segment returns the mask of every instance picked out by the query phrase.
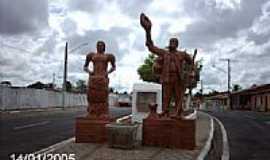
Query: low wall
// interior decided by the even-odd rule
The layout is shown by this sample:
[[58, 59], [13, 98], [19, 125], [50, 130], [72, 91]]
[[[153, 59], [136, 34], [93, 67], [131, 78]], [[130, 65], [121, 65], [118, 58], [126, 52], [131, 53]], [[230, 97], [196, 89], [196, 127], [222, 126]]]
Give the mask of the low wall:
[[87, 99], [85, 94], [78, 94], [65, 92], [65, 93], [53, 91], [49, 91], [41, 89], [20, 88], [0, 87], [0, 110], [7, 110], [22, 109], [35, 108], [39, 108], [58, 107], [63, 106], [63, 94], [65, 97], [65, 101], [64, 105], [68, 107], [69, 106], [80, 106], [87, 105]]

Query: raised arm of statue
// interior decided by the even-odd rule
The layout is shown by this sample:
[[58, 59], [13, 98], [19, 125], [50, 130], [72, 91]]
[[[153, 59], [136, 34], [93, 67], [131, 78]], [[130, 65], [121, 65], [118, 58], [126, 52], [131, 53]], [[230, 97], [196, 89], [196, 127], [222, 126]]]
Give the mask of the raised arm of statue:
[[115, 56], [111, 54], [107, 55], [109, 56], [109, 61], [111, 65], [111, 68], [109, 69], [108, 74], [109, 74], [116, 70], [115, 60]]
[[87, 54], [84, 66], [83, 68], [85, 72], [90, 73], [91, 73], [91, 72], [88, 67], [90, 62], [92, 61], [92, 55], [94, 54], [90, 53], [88, 54]]
[[148, 48], [148, 50], [154, 54], [158, 55], [158, 56], [162, 55], [165, 51], [164, 50], [159, 48], [155, 46], [152, 40], [151, 35], [151, 30], [152, 24], [150, 19], [143, 13], [140, 16], [140, 23], [141, 25], [144, 29], [146, 33], [146, 45]]

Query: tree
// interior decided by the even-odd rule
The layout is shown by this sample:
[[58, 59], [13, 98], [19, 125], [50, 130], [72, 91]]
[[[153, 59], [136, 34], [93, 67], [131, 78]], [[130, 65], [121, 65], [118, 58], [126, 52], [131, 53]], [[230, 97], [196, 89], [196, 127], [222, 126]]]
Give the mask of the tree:
[[36, 82], [27, 86], [27, 88], [41, 89], [42, 89], [46, 88], [46, 84], [43, 83], [39, 81], [37, 82]]
[[159, 82], [159, 78], [152, 72], [152, 68], [154, 63], [155, 58], [156, 58], [153, 54], [149, 54], [149, 56], [144, 60], [144, 64], [143, 64], [137, 69], [138, 75], [139, 73], [140, 79], [142, 79], [144, 81], [153, 82], [158, 83]]
[[213, 90], [207, 94], [210, 96], [212, 96], [218, 94], [219, 92], [215, 90]]
[[202, 92], [200, 91], [197, 92], [193, 95], [196, 97], [201, 97], [202, 96]]
[[109, 93], [114, 93], [114, 88], [110, 87], [109, 89]]
[[86, 82], [83, 80], [78, 80], [76, 83], [76, 87], [75, 87], [79, 92], [86, 93], [87, 87]]
[[242, 87], [238, 84], [234, 84], [233, 87], [233, 91], [238, 91], [242, 89]]
[[6, 86], [12, 86], [12, 83], [9, 81], [2, 81], [0, 84]]
[[72, 89], [73, 87], [71, 82], [69, 81], [67, 81], [66, 84], [66, 91], [68, 92], [72, 91]]

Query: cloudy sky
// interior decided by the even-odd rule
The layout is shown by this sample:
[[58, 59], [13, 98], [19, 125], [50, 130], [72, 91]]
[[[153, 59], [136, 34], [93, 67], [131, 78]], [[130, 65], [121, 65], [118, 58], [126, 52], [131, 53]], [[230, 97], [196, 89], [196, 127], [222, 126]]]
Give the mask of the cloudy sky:
[[264, 0], [199, 0], [193, 1], [185, 0], [79, 0], [0, 0], [0, 80], [10, 80], [14, 85], [23, 86], [38, 81], [47, 83], [52, 82], [54, 73], [56, 83], [61, 85], [63, 76], [64, 43], [69, 41], [69, 49], [68, 70], [68, 80], [74, 82], [80, 79], [87, 80], [87, 75], [82, 69], [87, 52], [95, 50], [96, 41], [104, 40], [107, 46], [106, 51], [115, 55], [117, 59], [117, 71], [110, 76], [112, 87], [131, 90], [133, 83], [141, 81], [136, 71], [149, 52], [145, 48], [144, 30], [139, 26], [139, 13], [144, 12], [151, 18], [153, 25], [152, 35], [155, 43], [162, 48], [168, 46], [168, 40], [171, 36], [180, 38], [180, 49], [192, 53], [194, 49], [198, 48], [198, 59], [202, 58], [204, 66], [201, 77], [207, 90], [215, 89], [220, 90], [225, 90], [227, 85], [227, 64], [219, 59], [226, 58], [232, 59], [232, 83], [248, 87], [255, 83], [262, 84], [270, 82], [270, 1]]

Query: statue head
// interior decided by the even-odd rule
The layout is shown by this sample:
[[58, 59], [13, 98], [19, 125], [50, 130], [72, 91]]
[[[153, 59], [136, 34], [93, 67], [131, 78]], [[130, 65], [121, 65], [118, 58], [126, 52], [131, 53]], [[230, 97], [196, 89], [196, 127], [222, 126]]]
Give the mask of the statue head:
[[178, 46], [178, 39], [176, 38], [171, 38], [169, 41], [169, 46], [168, 47], [170, 51], [176, 51]]
[[97, 51], [99, 53], [104, 53], [105, 51], [105, 43], [102, 41], [98, 41], [96, 45]]

